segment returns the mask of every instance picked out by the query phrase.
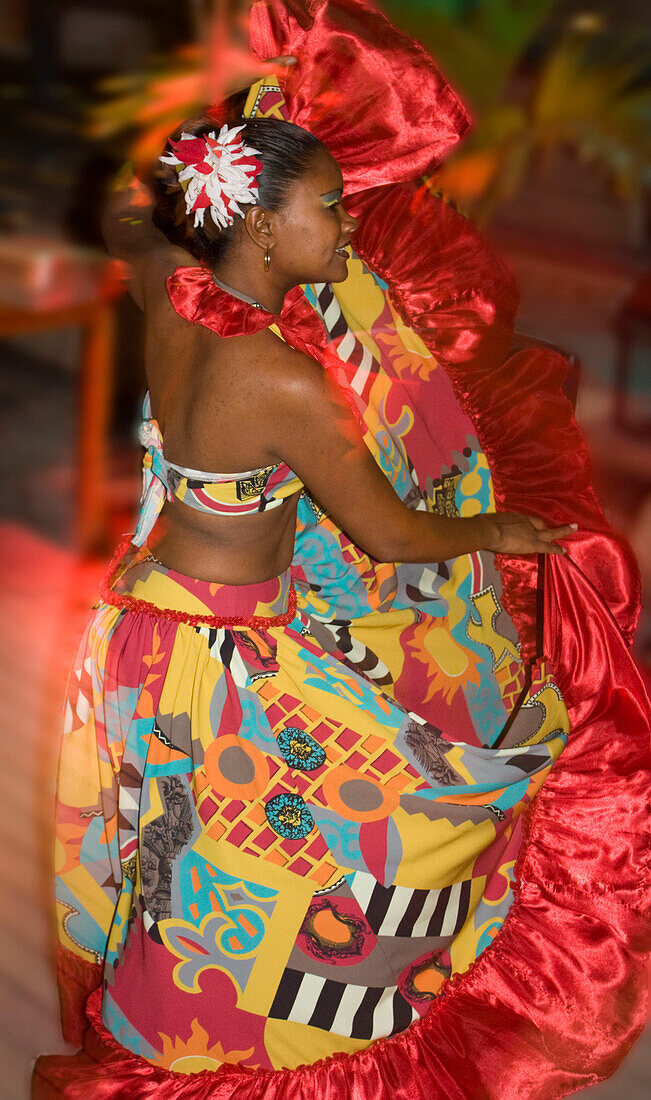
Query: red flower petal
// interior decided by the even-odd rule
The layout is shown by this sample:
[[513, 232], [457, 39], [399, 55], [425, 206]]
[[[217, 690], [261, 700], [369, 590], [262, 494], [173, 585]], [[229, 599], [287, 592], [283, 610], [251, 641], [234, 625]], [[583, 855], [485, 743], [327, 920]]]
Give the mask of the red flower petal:
[[211, 201], [206, 192], [205, 188], [203, 188], [197, 197], [192, 207], [192, 211], [199, 209], [205, 209], [211, 206]]
[[203, 138], [190, 138], [177, 141], [170, 140], [170, 145], [175, 155], [186, 165], [195, 165], [203, 162], [206, 154], [206, 144]]

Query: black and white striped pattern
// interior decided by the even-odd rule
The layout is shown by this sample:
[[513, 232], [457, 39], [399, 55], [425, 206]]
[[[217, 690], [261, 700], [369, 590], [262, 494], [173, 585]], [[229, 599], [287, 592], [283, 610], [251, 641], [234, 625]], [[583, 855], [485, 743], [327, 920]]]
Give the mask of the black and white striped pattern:
[[396, 986], [375, 988], [332, 980], [287, 968], [284, 972], [268, 1017], [300, 1023], [348, 1037], [371, 1040], [391, 1035], [403, 1030], [418, 1018], [418, 1013], [404, 998]]
[[369, 349], [360, 341], [349, 327], [331, 284], [327, 283], [312, 284], [317, 300], [315, 310], [323, 320], [330, 341], [332, 342], [338, 356], [343, 362], [349, 363], [356, 368], [355, 372], [350, 381], [350, 386], [357, 394], [362, 395], [365, 385], [373, 371], [374, 359]]
[[331, 623], [324, 624], [335, 640], [337, 647], [349, 660], [357, 672], [362, 672], [368, 679], [381, 686], [385, 686], [393, 683], [393, 679], [387, 667], [374, 652], [351, 634], [350, 627], [350, 621], [339, 621], [335, 620]]
[[373, 931], [378, 935], [400, 937], [452, 937], [460, 932], [468, 913], [471, 890], [470, 880], [452, 884], [439, 890], [425, 890], [396, 886], [384, 887], [372, 876], [365, 872], [356, 872], [351, 884], [352, 891]]

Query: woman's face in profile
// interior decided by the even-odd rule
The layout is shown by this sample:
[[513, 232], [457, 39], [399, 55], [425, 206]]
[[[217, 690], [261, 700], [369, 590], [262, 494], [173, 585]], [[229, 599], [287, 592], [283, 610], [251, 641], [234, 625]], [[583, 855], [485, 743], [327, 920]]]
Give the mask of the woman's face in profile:
[[326, 149], [317, 151], [308, 170], [291, 185], [285, 205], [275, 215], [276, 239], [272, 254], [272, 266], [278, 274], [289, 277], [297, 283], [320, 282], [341, 282], [347, 277], [347, 246], [351, 234], [357, 227], [357, 220], [347, 213], [342, 205], [343, 191], [342, 173], [337, 163]]

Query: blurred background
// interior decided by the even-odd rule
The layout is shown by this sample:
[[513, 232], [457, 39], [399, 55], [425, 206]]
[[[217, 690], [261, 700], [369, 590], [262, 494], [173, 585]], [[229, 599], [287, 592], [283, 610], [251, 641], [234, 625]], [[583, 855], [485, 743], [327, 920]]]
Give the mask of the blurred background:
[[[184, 116], [201, 89], [198, 74], [211, 6], [208, 0], [5, 0], [0, 13], [0, 421], [3, 475], [0, 479], [0, 827], [5, 855], [0, 892], [0, 1058], [3, 1100], [24, 1100], [35, 1053], [62, 1051], [54, 987], [50, 849], [55, 764], [66, 670], [108, 555], [121, 533], [131, 529], [139, 488], [139, 454], [132, 435], [143, 387], [141, 315], [125, 294], [121, 270], [103, 253], [97, 222], [108, 180], [127, 156], [143, 159]], [[651, 586], [651, 3], [640, 0], [384, 0], [380, 5], [396, 24], [422, 41], [473, 111], [475, 130], [428, 184], [480, 225], [514, 269], [523, 292], [518, 333], [549, 342], [566, 352], [578, 381], [577, 414], [591, 450], [598, 490], [612, 524], [632, 542], [641, 565], [648, 606]], [[613, 1080], [588, 1090], [593, 1100], [638, 1100], [649, 1095], [651, 1052], [642, 1039]], [[649, 677], [651, 625], [648, 612], [639, 629], [635, 655]]]

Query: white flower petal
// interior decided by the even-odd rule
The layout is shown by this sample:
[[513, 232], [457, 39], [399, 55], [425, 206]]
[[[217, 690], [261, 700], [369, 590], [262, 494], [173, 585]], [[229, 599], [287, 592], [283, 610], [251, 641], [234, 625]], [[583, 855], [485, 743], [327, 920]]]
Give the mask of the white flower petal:
[[[223, 229], [234, 223], [234, 216], [244, 216], [238, 203], [247, 204], [257, 201], [259, 194], [257, 179], [259, 173], [255, 165], [241, 163], [241, 157], [259, 156], [258, 151], [245, 144], [239, 136], [246, 124], [230, 128], [224, 123], [217, 138], [214, 131], [209, 134], [210, 139], [221, 146], [220, 156], [206, 144], [205, 162], [209, 167], [210, 171], [202, 171], [194, 164], [185, 165], [183, 161], [174, 156], [161, 157], [165, 162], [181, 166], [178, 172], [180, 182], [188, 184], [185, 191], [186, 210], [188, 214], [195, 213], [195, 226], [204, 224], [204, 208], [194, 210], [195, 203], [204, 190], [210, 202], [212, 220]], [[184, 133], [181, 137], [196, 140], [195, 135]]]

